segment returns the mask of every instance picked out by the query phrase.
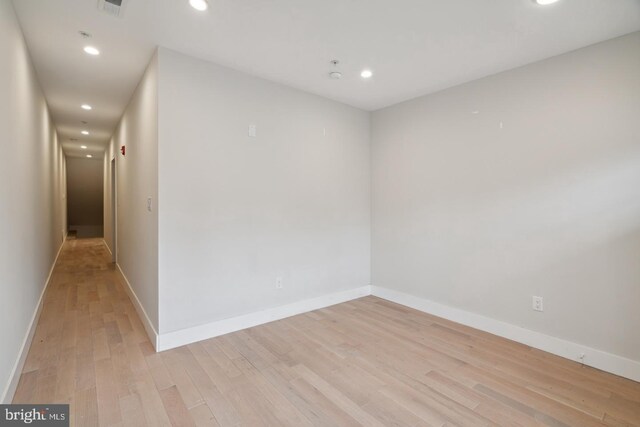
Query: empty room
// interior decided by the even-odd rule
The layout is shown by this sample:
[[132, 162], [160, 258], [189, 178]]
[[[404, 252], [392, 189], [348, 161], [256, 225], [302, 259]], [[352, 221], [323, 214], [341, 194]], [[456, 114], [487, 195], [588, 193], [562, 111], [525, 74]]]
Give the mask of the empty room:
[[546, 426], [551, 427], [640, 426], [640, 0], [0, 0], [0, 388], [0, 426]]

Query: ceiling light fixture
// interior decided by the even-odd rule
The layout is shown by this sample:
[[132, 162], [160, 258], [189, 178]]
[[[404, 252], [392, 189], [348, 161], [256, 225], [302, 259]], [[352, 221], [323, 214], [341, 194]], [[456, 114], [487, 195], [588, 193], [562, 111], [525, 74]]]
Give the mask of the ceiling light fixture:
[[208, 6], [208, 5], [206, 0], [189, 0], [189, 4], [195, 9], [199, 11], [203, 11], [207, 10]]
[[92, 158], [92, 156], [93, 155], [89, 154], [85, 156], [88, 158]]
[[92, 106], [88, 104], [82, 104], [81, 107], [83, 109], [89, 111], [87, 110], [92, 110]]
[[366, 69], [361, 72], [361, 77], [367, 79], [371, 77], [372, 77], [373, 74], [371, 70]]
[[535, 0], [535, 2], [539, 5], [549, 5], [554, 3], [558, 1], [559, 0]]
[[85, 52], [90, 55], [95, 56], [99, 55], [100, 53], [100, 51], [96, 48], [92, 46], [87, 46], [85, 47], [84, 48], [84, 52]]
[[84, 135], [89, 135], [89, 132], [85, 130], [84, 130], [80, 132]]
[[85, 145], [81, 145], [80, 148], [83, 149], [87, 149], [87, 146]]

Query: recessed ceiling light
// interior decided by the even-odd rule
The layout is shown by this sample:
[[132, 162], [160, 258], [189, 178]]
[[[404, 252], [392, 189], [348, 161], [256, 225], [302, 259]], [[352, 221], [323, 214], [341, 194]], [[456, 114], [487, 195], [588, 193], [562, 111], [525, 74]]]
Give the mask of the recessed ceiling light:
[[559, 0], [535, 0], [536, 3], [540, 5], [548, 5], [556, 2]]
[[373, 74], [371, 70], [366, 69], [361, 72], [361, 77], [367, 79], [371, 77], [372, 77]]
[[89, 132], [85, 130], [84, 130], [80, 132], [84, 135], [89, 135]]
[[80, 148], [83, 149], [87, 149], [87, 146], [85, 145], [81, 145]]
[[92, 46], [87, 46], [83, 48], [85, 49], [84, 50], [87, 54], [95, 56], [100, 54], [100, 51], [96, 48]]
[[92, 156], [93, 155], [89, 154], [85, 156], [88, 158], [92, 158]]
[[207, 1], [205, 0], [189, 0], [189, 4], [195, 9], [199, 11], [205, 11], [208, 7]]
[[82, 109], [87, 110], [92, 110], [92, 109], [91, 105], [87, 104], [82, 104], [81, 107]]

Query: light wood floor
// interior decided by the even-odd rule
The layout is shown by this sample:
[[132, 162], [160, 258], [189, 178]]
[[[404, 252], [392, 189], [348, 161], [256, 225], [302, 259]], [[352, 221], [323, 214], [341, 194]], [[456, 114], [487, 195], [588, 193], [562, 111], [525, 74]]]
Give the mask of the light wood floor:
[[155, 353], [99, 239], [67, 240], [56, 268], [15, 398], [14, 403], [71, 403], [72, 425], [182, 426], [201, 425], [243, 426], [280, 425], [450, 426], [515, 425], [530, 426], [619, 426], [640, 425], [640, 383], [627, 380], [509, 341], [378, 299], [368, 297], [160, 353]]

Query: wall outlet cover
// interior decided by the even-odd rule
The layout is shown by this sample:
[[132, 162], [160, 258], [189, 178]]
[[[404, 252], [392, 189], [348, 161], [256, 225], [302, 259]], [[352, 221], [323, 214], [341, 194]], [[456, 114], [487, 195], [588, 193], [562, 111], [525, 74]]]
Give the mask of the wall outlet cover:
[[544, 311], [543, 301], [543, 297], [535, 296], [533, 296], [532, 305], [533, 310], [541, 312]]

